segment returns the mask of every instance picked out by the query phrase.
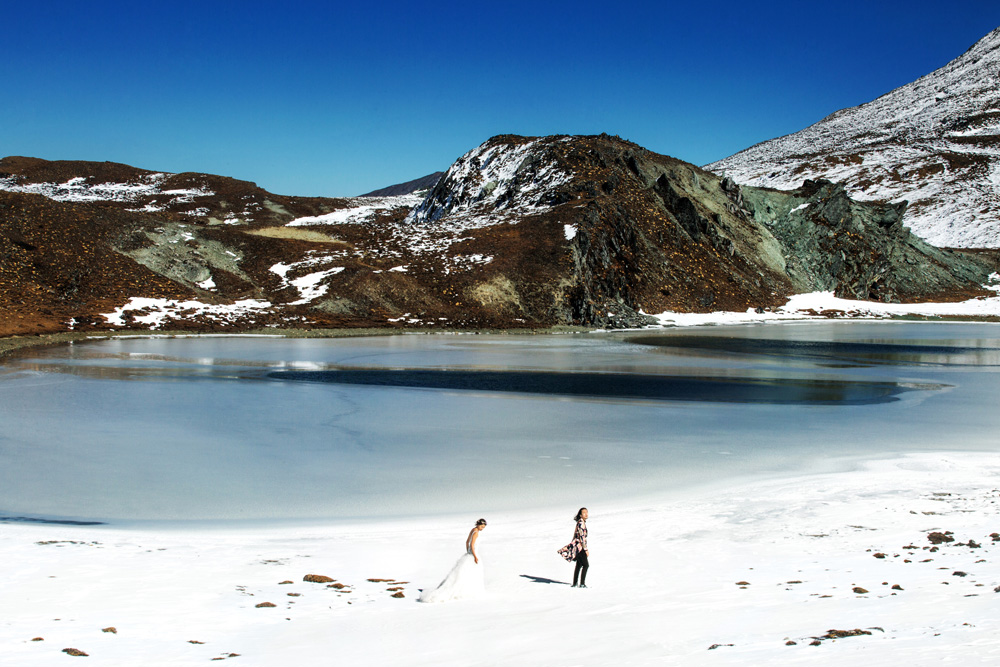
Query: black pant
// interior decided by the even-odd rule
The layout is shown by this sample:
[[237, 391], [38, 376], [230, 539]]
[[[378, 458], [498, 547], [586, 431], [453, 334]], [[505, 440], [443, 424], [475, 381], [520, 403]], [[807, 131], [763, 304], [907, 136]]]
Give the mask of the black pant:
[[589, 566], [589, 559], [586, 551], [580, 551], [575, 558], [576, 565], [574, 573], [573, 586], [577, 586], [578, 580], [580, 585], [585, 585], [587, 573]]

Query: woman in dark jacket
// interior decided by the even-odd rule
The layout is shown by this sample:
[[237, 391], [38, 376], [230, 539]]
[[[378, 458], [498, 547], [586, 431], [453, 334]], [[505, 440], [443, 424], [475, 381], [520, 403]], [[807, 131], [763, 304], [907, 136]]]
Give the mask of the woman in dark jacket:
[[572, 541], [557, 552], [568, 561], [576, 563], [572, 587], [586, 588], [586, 577], [589, 566], [589, 552], [587, 544], [587, 530], [586, 521], [588, 517], [588, 508], [581, 508], [575, 518], [576, 526]]

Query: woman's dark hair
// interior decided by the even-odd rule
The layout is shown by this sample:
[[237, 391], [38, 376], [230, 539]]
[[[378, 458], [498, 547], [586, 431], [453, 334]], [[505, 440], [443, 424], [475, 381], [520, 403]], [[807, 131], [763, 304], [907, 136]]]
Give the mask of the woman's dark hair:
[[476, 523], [475, 525], [480, 526], [478, 525], [482, 525], [484, 526], [488, 524], [484, 518], [480, 518]]
[[587, 509], [586, 507], [582, 507], [577, 513], [574, 519], [576, 521], [580, 521], [582, 518], [582, 512], [586, 510]]

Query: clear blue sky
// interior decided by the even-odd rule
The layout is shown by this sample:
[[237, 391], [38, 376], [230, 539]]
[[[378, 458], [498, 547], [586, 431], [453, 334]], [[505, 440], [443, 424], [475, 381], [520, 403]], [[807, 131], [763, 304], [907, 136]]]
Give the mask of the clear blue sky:
[[212, 2], [74, 1], [4, 2], [0, 16], [0, 154], [59, 159], [109, 160], [160, 171], [199, 171], [246, 179], [279, 194], [337, 196], [357, 194], [447, 168], [455, 158], [496, 134], [618, 134], [650, 149], [699, 164], [722, 158], [757, 142], [801, 129], [838, 109], [863, 103], [940, 67], [1000, 24], [998, 0], [840, 2], [614, 1], [396, 2]]

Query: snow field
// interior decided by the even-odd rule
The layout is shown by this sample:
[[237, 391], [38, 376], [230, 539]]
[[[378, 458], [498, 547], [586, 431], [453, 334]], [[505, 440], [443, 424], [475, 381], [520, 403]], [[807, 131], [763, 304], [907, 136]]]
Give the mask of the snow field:
[[[715, 480], [711, 488], [590, 508], [591, 567], [587, 590], [570, 589], [571, 567], [554, 552], [571, 537], [574, 512], [586, 499], [568, 499], [564, 517], [549, 511], [490, 515], [479, 545], [486, 572], [487, 598], [434, 605], [416, 603], [419, 588], [434, 587], [460, 553], [476, 514], [323, 525], [89, 527], [6, 523], [0, 537], [0, 552], [10, 581], [0, 602], [0, 661], [21, 665], [50, 665], [65, 660], [64, 647], [86, 651], [96, 665], [192, 664], [235, 653], [247, 665], [324, 664], [332, 654], [343, 664], [411, 664], [644, 665], [677, 664], [719, 665], [870, 664], [995, 664], [1000, 655], [1000, 615], [995, 611], [997, 547], [1000, 455], [949, 453], [843, 463], [841, 472], [765, 480]], [[343, 587], [302, 581], [306, 574], [327, 575]], [[934, 545], [927, 535], [951, 530], [954, 542]], [[871, 632], [837, 639], [822, 638], [831, 630]]]

